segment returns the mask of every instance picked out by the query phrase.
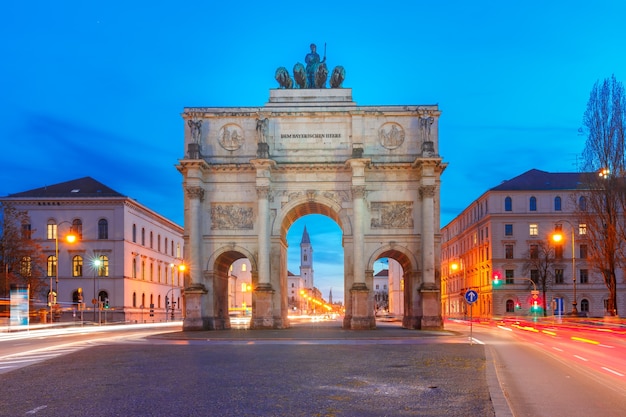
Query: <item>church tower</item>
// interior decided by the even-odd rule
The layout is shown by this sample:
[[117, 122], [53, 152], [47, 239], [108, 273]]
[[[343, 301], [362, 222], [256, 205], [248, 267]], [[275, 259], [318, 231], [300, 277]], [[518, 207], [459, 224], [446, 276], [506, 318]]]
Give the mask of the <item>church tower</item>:
[[300, 245], [301, 249], [300, 276], [303, 281], [305, 288], [314, 288], [313, 273], [313, 268], [312, 266], [313, 262], [312, 255], [313, 251], [310, 240], [307, 230], [305, 225]]

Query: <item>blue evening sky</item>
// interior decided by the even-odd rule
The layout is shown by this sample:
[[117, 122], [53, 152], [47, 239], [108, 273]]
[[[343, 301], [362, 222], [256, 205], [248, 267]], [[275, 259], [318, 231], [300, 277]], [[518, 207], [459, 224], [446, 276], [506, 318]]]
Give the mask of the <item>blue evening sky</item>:
[[[184, 106], [261, 106], [268, 101], [270, 88], [276, 88], [275, 69], [302, 61], [313, 41], [321, 53], [326, 42], [328, 67], [343, 65], [347, 71], [344, 87], [352, 88], [354, 101], [361, 105], [440, 104], [440, 154], [449, 165], [442, 178], [442, 226], [487, 189], [533, 168], [554, 172], [576, 170], [576, 157], [581, 153], [585, 138], [577, 133], [592, 84], [614, 74], [619, 81], [626, 81], [626, 3], [620, 0], [490, 1], [315, 1], [311, 2], [207, 1], [194, 2], [114, 0], [100, 1], [34, 0], [6, 2], [0, 14], [0, 183], [0, 196], [86, 176], [90, 176], [183, 225], [181, 176], [174, 167], [183, 152], [183, 122], [180, 116]], [[289, 232], [290, 270], [297, 274], [301, 231], [306, 223], [315, 249], [315, 282], [326, 297], [331, 286], [336, 299], [343, 297], [341, 235], [333, 221], [319, 222], [320, 215], [298, 220]]]

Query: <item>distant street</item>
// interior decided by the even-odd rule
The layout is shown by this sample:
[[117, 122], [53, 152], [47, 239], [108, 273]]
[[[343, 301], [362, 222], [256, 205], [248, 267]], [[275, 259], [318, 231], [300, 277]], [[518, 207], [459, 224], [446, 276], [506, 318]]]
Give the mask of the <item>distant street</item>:
[[[475, 342], [486, 344], [488, 354], [495, 363], [496, 373], [507, 400], [515, 416], [567, 416], [571, 417], [596, 415], [611, 416], [623, 416], [626, 409], [626, 340], [622, 329], [594, 326], [579, 326], [570, 322], [554, 322], [536, 323], [532, 322], [473, 323], [472, 332]], [[446, 328], [469, 335], [470, 328], [467, 322], [458, 323], [446, 322]]]

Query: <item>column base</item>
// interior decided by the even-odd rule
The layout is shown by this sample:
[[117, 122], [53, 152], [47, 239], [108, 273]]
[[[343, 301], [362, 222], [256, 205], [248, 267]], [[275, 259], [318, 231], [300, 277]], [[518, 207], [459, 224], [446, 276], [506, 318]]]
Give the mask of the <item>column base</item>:
[[186, 315], [183, 322], [183, 331], [196, 331], [208, 329], [208, 323], [204, 317], [203, 319], [202, 302], [202, 297], [206, 295], [208, 291], [206, 289], [203, 284], [193, 284], [184, 290], [185, 297]]
[[346, 313], [343, 323], [343, 329], [360, 330], [371, 330], [376, 328], [375, 316], [373, 310], [373, 306], [369, 299], [370, 291], [364, 283], [355, 283], [350, 290], [351, 304], [351, 311]]
[[264, 283], [258, 285], [255, 289], [255, 298], [253, 301], [253, 314], [250, 323], [250, 329], [272, 329], [277, 328], [273, 311], [273, 297], [275, 292], [270, 283]]

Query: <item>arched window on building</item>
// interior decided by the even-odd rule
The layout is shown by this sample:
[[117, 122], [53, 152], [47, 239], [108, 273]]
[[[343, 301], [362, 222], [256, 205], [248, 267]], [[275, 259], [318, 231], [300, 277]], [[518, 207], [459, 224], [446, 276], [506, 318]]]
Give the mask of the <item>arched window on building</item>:
[[57, 260], [56, 256], [52, 255], [47, 257], [47, 275], [48, 277], [52, 277], [56, 276], [57, 266]]
[[586, 211], [587, 209], [587, 204], [585, 196], [580, 196], [578, 201], [579, 209], [582, 211]]
[[562, 209], [562, 201], [560, 196], [556, 196], [554, 200], [554, 210], [557, 211], [561, 211]]
[[505, 211], [512, 211], [512, 198], [509, 196], [508, 195], [505, 199], [504, 203], [505, 207]]
[[532, 196], [529, 201], [529, 210], [532, 211], [537, 211], [537, 201], [536, 197]]
[[101, 277], [108, 277], [109, 275], [109, 259], [106, 255], [101, 255], [97, 258], [101, 261], [100, 262], [98, 269], [98, 276]]
[[582, 299], [580, 302], [580, 311], [583, 312], [588, 313], [589, 311], [589, 301], [586, 299]]
[[72, 276], [75, 277], [81, 277], [83, 274], [83, 260], [82, 256], [78, 255], [77, 255], [73, 257], [72, 262]]
[[506, 302], [506, 312], [509, 313], [513, 313], [515, 310], [515, 304], [513, 300], [512, 299], [508, 299]]
[[104, 240], [108, 239], [108, 221], [105, 219], [100, 219], [98, 222], [98, 239]]
[[82, 221], [79, 219], [74, 219], [72, 223], [71, 232], [75, 234], [79, 240], [83, 238], [82, 231]]
[[137, 296], [136, 292], [133, 292], [132, 297], [132, 305], [135, 309], [137, 307], [136, 302], [137, 304]]
[[137, 242], [137, 229], [136, 224], [133, 224], [132, 229], [132, 242], [135, 243]]

